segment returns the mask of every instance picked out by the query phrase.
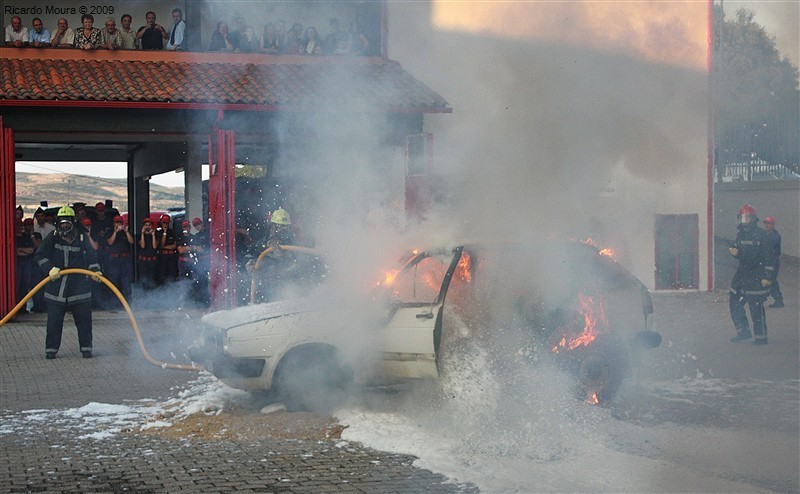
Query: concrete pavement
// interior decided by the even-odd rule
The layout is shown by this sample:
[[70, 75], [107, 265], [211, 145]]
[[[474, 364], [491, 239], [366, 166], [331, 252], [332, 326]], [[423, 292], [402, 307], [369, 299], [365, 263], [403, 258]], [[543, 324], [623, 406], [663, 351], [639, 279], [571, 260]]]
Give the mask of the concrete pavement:
[[[31, 410], [62, 410], [82, 407], [90, 403], [122, 404], [142, 399], [162, 400], [175, 395], [177, 389], [198, 377], [194, 371], [165, 370], [147, 362], [143, 357], [126, 314], [122, 311], [94, 313], [94, 359], [83, 359], [78, 349], [77, 333], [69, 313], [66, 318], [62, 346], [56, 360], [44, 359], [45, 314], [26, 314], [0, 328], [0, 492], [207, 492], [362, 492], [385, 493], [429, 492], [476, 492], [475, 487], [451, 484], [439, 474], [413, 467], [413, 457], [370, 450], [356, 444], [338, 445], [336, 439], [317, 441], [255, 437], [248, 440], [177, 438], [123, 431], [103, 440], [84, 439], [73, 429], [60, 427], [57, 420], [33, 424], [24, 431], [10, 425], [31, 417]], [[191, 341], [191, 331], [202, 313], [196, 310], [169, 312], [135, 312], [145, 345], [153, 358], [164, 362], [189, 364], [184, 352]]]

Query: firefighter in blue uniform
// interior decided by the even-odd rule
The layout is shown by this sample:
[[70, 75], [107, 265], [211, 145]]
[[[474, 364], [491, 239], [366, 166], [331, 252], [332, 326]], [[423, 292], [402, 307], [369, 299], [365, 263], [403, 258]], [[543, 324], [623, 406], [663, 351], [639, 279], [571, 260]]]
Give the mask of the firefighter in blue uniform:
[[[60, 347], [64, 317], [67, 310], [72, 312], [78, 332], [79, 345], [83, 358], [92, 358], [92, 318], [91, 289], [88, 278], [82, 275], [61, 276], [60, 270], [71, 268], [79, 268], [91, 270], [99, 276], [101, 274], [95, 251], [90, 244], [88, 235], [77, 226], [75, 212], [70, 206], [64, 206], [57, 213], [56, 221], [57, 229], [44, 238], [35, 255], [35, 260], [43, 273], [48, 273], [51, 280], [45, 287], [45, 299], [47, 303], [47, 319], [45, 349], [47, 359], [54, 359]], [[94, 281], [100, 281], [98, 276], [93, 276]]]
[[771, 290], [774, 274], [775, 260], [772, 245], [765, 231], [757, 225], [758, 220], [755, 208], [748, 203], [740, 208], [738, 216], [739, 220], [737, 236], [733, 244], [729, 247], [730, 254], [739, 261], [739, 265], [731, 283], [729, 304], [731, 316], [738, 334], [730, 340], [738, 342], [751, 339], [751, 334], [744, 305], [749, 305], [753, 328], [754, 344], [760, 345], [767, 344], [767, 327], [764, 303]]

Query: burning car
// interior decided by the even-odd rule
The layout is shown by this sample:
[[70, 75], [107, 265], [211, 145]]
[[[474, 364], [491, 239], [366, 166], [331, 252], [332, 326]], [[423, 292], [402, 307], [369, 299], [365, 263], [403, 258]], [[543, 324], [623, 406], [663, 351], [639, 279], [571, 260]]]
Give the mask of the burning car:
[[[653, 331], [653, 311], [651, 295], [643, 283], [606, 254], [582, 242], [548, 240], [535, 245], [510, 243], [466, 244], [409, 252], [394, 269], [388, 270], [367, 295], [352, 297], [342, 289], [317, 290], [310, 295], [212, 313], [203, 317], [200, 336], [189, 355], [225, 383], [239, 389], [275, 391], [289, 409], [324, 409], [333, 406], [350, 384], [439, 377], [445, 372], [442, 356], [447, 350], [448, 333], [468, 328], [471, 336], [507, 353], [508, 358], [527, 359], [534, 365], [545, 357], [574, 374], [577, 394], [594, 404], [612, 399], [630, 368], [631, 354], [660, 345], [660, 335]], [[301, 249], [296, 255], [314, 255], [318, 267], [320, 257], [308, 249]]]

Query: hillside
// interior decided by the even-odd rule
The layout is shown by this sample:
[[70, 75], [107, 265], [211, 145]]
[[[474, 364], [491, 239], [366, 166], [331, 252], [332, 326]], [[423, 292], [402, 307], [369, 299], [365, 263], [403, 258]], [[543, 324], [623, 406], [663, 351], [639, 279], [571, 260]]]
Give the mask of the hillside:
[[[51, 207], [76, 202], [83, 202], [90, 205], [110, 199], [121, 212], [127, 210], [127, 184], [126, 179], [115, 179], [92, 177], [83, 175], [61, 174], [46, 174], [16, 173], [16, 191], [17, 205], [21, 205], [25, 211], [25, 216], [30, 217], [39, 205], [41, 201], [46, 200]], [[151, 210], [165, 210], [169, 207], [180, 207], [184, 205], [184, 189], [180, 187], [166, 187], [150, 183], [150, 190]]]

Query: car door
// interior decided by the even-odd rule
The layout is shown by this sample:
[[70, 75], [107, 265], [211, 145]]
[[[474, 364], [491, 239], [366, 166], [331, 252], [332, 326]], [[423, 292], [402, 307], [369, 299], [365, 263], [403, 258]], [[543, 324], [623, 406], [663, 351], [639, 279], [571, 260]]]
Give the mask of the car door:
[[413, 257], [400, 271], [392, 284], [392, 309], [383, 330], [382, 340], [384, 344], [383, 363], [385, 369], [391, 377], [406, 378], [438, 377], [437, 358], [442, 324], [442, 310], [449, 284], [462, 253], [463, 247], [423, 252]]

